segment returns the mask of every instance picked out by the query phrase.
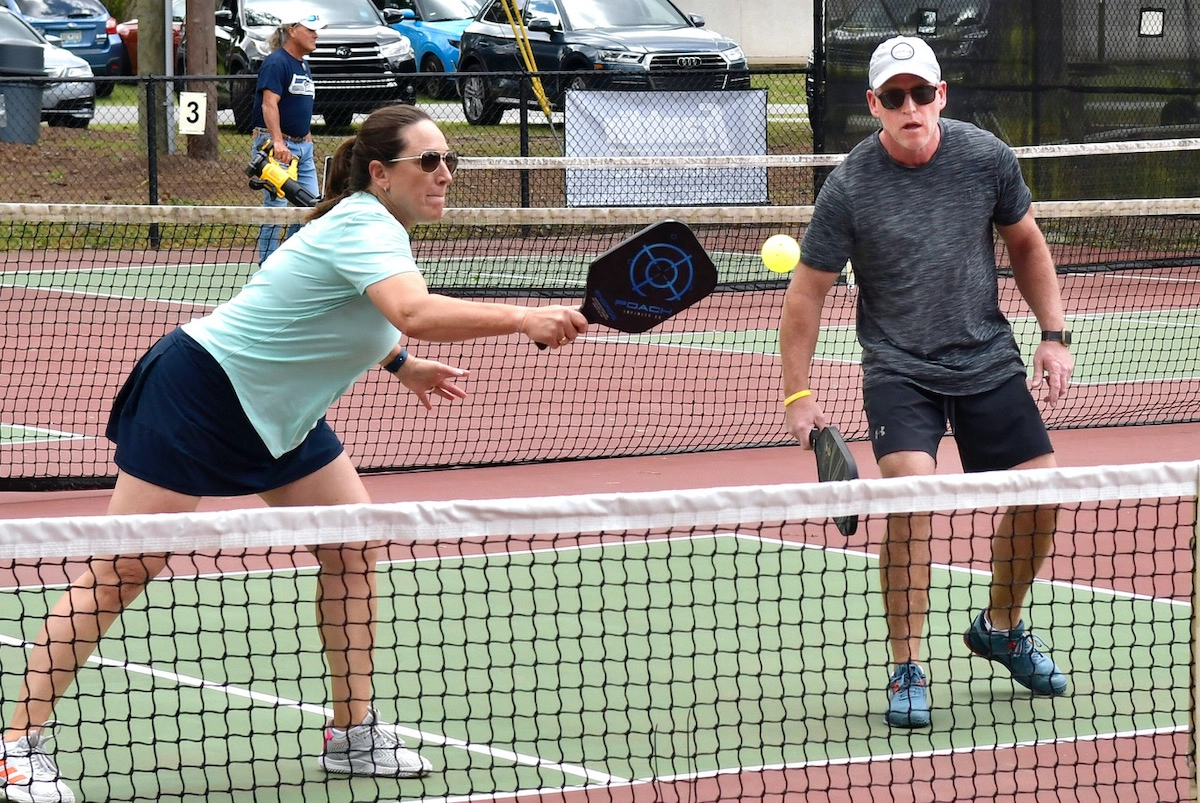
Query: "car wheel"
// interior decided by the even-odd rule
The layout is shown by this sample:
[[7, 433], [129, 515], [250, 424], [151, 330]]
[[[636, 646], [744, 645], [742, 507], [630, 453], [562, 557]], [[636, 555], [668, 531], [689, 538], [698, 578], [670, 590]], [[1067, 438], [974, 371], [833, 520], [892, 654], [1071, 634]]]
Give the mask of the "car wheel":
[[[559, 84], [562, 88], [562, 94], [557, 97], [555, 108], [560, 111], [564, 108], [566, 92], [573, 90], [586, 90], [591, 88], [591, 81], [583, 76], [577, 75], [572, 77], [564, 84]], [[578, 66], [564, 67], [564, 69], [571, 70], [580, 69]]]
[[325, 122], [326, 127], [337, 129], [348, 129], [352, 128], [354, 111], [350, 110], [331, 110], [322, 112], [322, 116]]
[[470, 124], [481, 126], [498, 124], [503, 116], [503, 108], [492, 100], [487, 78], [476, 65], [470, 65], [460, 71], [458, 81], [464, 115]]
[[1200, 122], [1200, 111], [1192, 100], [1187, 98], [1175, 98], [1165, 104], [1160, 114], [1160, 125], [1166, 126], [1195, 125]]
[[[444, 100], [453, 96], [455, 92], [452, 82], [446, 78], [436, 77], [423, 80], [423, 89], [430, 98], [436, 100]], [[445, 73], [445, 67], [437, 57], [431, 54], [426, 56], [421, 65], [420, 69], [421, 73]]]
[[95, 94], [97, 98], [105, 98], [111, 96], [114, 90], [115, 82], [109, 81], [97, 81], [95, 84]]

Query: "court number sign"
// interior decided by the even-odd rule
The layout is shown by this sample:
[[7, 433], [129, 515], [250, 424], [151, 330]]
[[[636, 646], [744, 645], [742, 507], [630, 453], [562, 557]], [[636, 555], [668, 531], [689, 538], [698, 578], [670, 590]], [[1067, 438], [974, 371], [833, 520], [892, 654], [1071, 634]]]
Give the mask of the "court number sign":
[[178, 130], [180, 134], [189, 135], [199, 135], [204, 133], [206, 120], [206, 114], [207, 94], [200, 92], [180, 92], [179, 97], [178, 120]]

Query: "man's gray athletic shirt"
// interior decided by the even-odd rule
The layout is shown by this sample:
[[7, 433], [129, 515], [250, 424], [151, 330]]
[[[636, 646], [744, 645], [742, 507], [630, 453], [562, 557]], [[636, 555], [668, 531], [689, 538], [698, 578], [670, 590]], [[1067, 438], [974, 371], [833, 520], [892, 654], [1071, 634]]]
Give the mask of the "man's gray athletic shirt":
[[1033, 199], [1012, 150], [995, 136], [963, 121], [942, 119], [942, 139], [933, 160], [916, 168], [900, 165], [887, 154], [876, 134], [858, 144], [828, 177], [817, 198], [813, 219], [803, 237], [802, 262], [823, 271], [840, 272], [850, 259], [858, 282], [857, 335], [863, 350], [864, 388], [899, 375], [929, 390], [950, 395], [975, 394], [995, 387], [1016, 373], [1026, 373], [1010, 326], [999, 307], [993, 223], [1007, 226], [1023, 219]]

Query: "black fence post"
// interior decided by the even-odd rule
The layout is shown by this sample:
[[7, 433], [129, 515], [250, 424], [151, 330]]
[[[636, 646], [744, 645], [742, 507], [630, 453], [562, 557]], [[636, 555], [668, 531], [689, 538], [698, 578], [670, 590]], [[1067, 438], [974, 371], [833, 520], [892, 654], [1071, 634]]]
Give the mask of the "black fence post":
[[[158, 205], [158, 175], [156, 113], [157, 106], [155, 85], [155, 78], [149, 77], [146, 82], [146, 134], [148, 162], [148, 204], [153, 205]], [[161, 244], [161, 235], [158, 223], [150, 223], [149, 234], [151, 247], [158, 248]]]
[[[533, 79], [528, 75], [524, 75], [519, 82], [520, 155], [527, 158], [530, 154], [529, 141], [530, 135], [528, 113], [528, 102], [532, 89], [531, 84]], [[520, 186], [521, 208], [528, 208], [531, 204], [530, 172], [523, 168], [520, 172]]]

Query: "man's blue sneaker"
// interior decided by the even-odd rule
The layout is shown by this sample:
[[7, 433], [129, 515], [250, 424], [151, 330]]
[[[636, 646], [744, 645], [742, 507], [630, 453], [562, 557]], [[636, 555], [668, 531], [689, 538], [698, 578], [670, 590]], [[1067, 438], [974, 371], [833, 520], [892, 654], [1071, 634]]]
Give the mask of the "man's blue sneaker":
[[888, 724], [895, 727], [913, 728], [929, 726], [931, 721], [930, 709], [927, 694], [927, 684], [925, 674], [916, 662], [907, 662], [897, 666], [889, 684], [889, 705], [886, 717]]
[[1023, 621], [1010, 631], [988, 631], [984, 621], [985, 612], [981, 612], [964, 635], [964, 643], [974, 654], [996, 662], [1007, 668], [1016, 682], [1037, 694], [1055, 696], [1065, 694], [1068, 688], [1068, 678], [1049, 657], [1037, 648], [1046, 646], [1041, 640], [1026, 632]]

